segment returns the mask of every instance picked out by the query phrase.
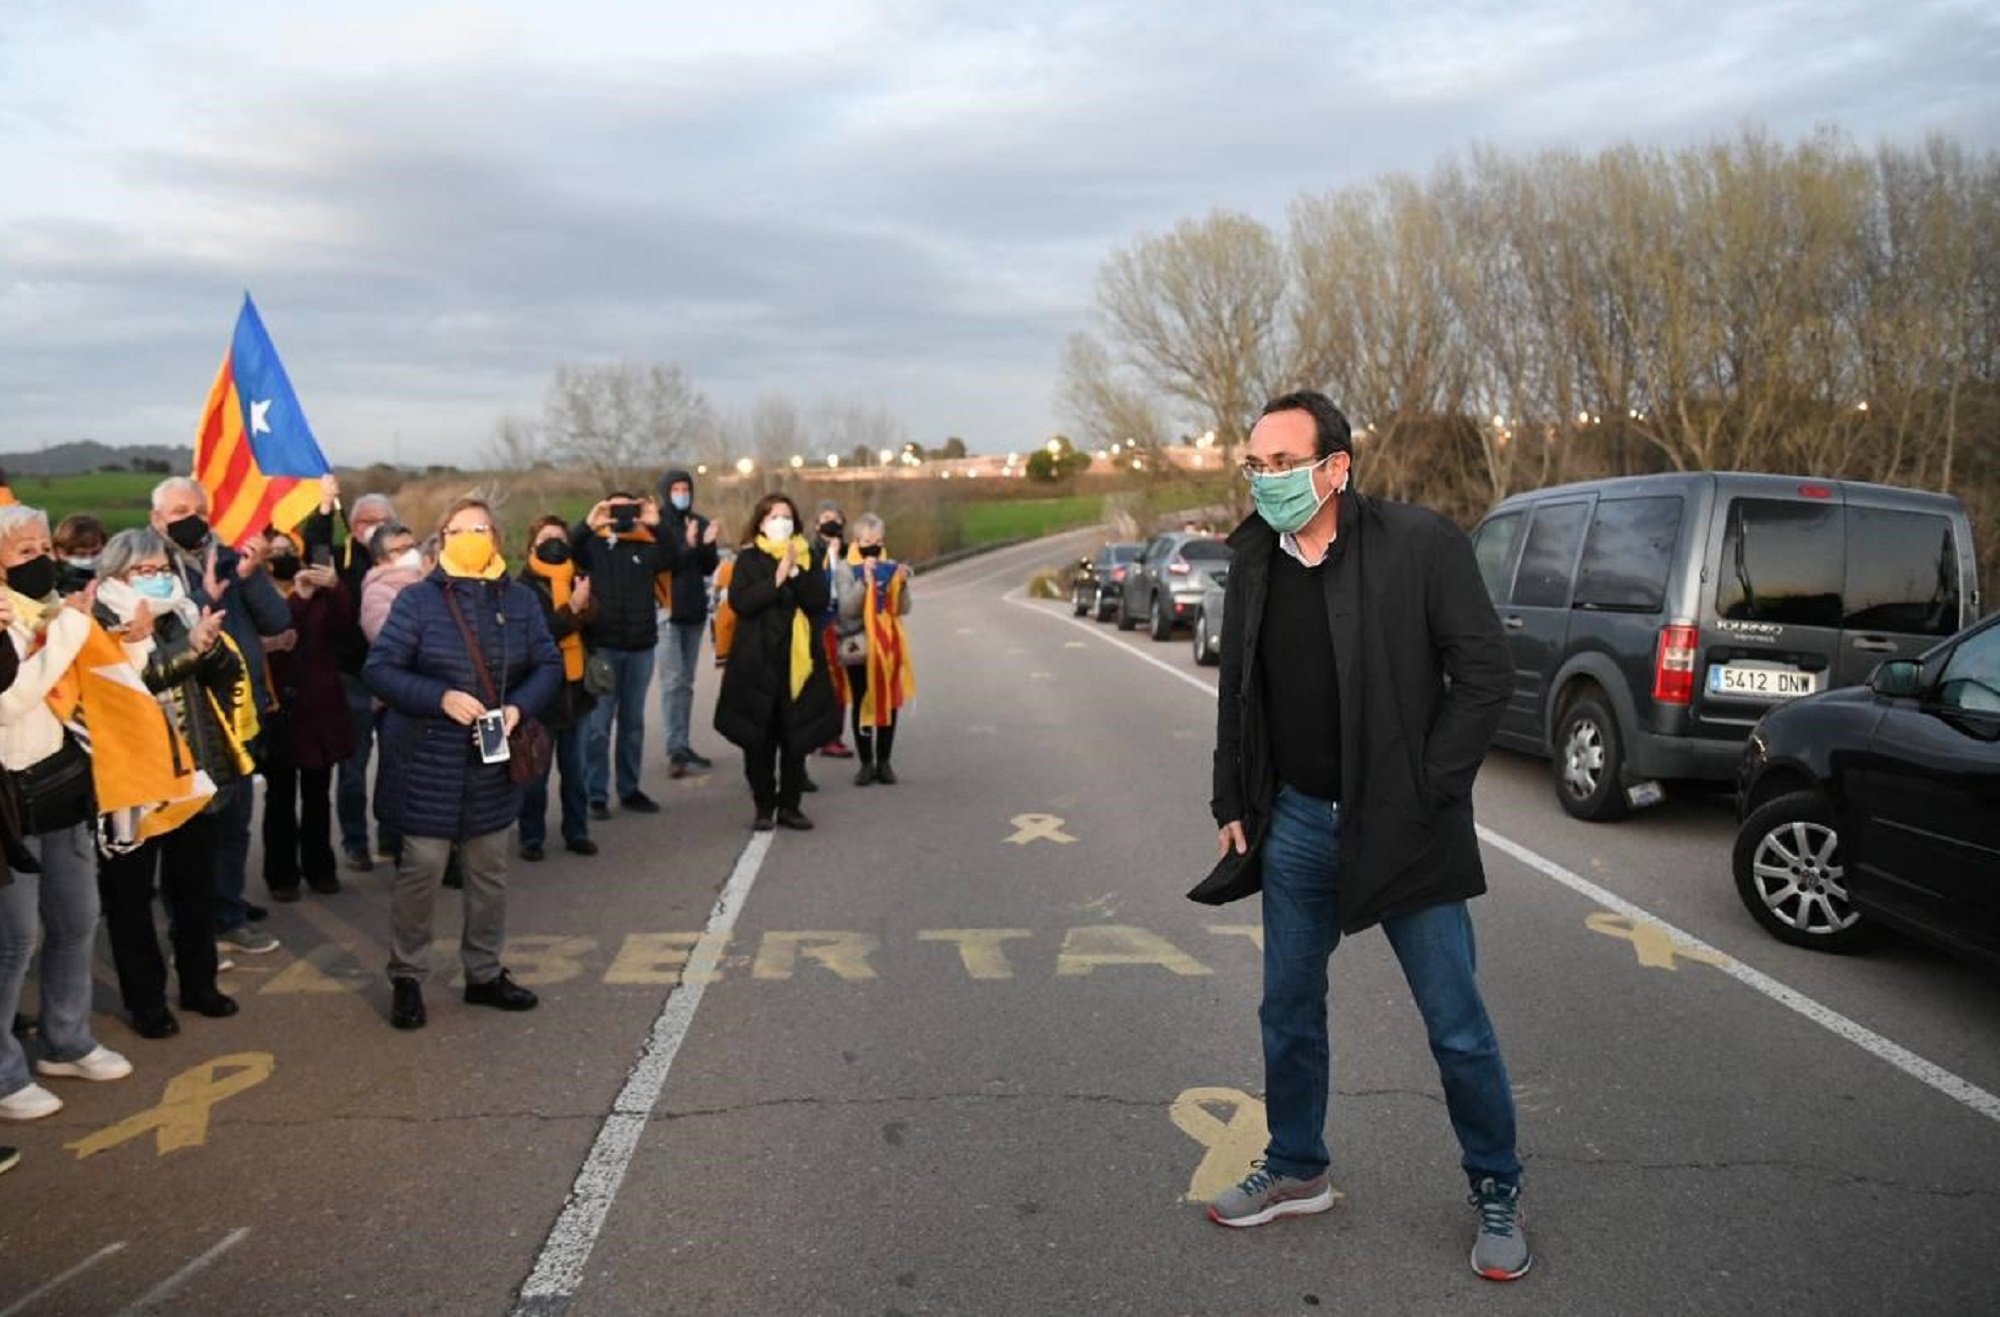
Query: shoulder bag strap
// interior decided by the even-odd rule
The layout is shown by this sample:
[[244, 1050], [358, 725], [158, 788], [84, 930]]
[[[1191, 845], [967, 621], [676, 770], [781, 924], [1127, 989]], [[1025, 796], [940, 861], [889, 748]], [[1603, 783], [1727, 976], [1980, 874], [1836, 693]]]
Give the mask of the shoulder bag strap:
[[476, 637], [459, 607], [454, 592], [448, 583], [440, 583], [447, 606], [462, 635], [484, 691], [485, 697], [491, 707], [499, 707], [499, 701], [491, 675]]

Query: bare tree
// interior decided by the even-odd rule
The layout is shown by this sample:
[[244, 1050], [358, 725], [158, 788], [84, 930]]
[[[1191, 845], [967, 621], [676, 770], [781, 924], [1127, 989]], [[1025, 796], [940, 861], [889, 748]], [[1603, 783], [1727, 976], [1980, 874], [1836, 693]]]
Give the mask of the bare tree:
[[550, 454], [557, 460], [589, 472], [604, 488], [646, 488], [663, 467], [682, 459], [702, 441], [713, 423], [709, 403], [678, 365], [622, 363], [596, 366], [559, 365], [546, 396], [542, 428]]
[[1103, 345], [1087, 333], [1078, 332], [1067, 339], [1059, 374], [1060, 405], [1088, 447], [1137, 444], [1143, 448], [1157, 448], [1166, 441], [1166, 429], [1153, 403], [1130, 376], [1118, 373]]

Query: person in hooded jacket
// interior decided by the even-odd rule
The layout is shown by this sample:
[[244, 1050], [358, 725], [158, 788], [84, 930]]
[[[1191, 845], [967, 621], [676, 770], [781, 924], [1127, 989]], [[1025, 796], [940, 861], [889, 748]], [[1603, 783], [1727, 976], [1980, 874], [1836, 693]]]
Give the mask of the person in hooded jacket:
[[[0, 693], [0, 761], [21, 798], [23, 842], [34, 863], [0, 890], [0, 1027], [11, 1026], [39, 936], [41, 961], [38, 1036], [42, 1053], [33, 1070], [39, 1075], [114, 1081], [132, 1073], [129, 1061], [95, 1041], [90, 1029], [92, 956], [99, 914], [92, 829], [94, 802], [87, 753], [51, 710], [47, 696], [68, 673], [90, 632], [90, 591], [60, 597], [47, 520], [39, 510], [17, 503], [0, 509], [0, 566], [5, 569], [7, 632], [0, 640], [12, 679]], [[0, 1029], [0, 1118], [35, 1119], [61, 1110], [62, 1100], [32, 1080], [27, 1056], [10, 1027]]]
[[562, 656], [564, 681], [560, 691], [543, 712], [540, 719], [555, 739], [555, 752], [546, 773], [525, 788], [519, 823], [520, 854], [528, 862], [539, 862], [545, 855], [549, 775], [560, 774], [560, 828], [566, 850], [585, 856], [598, 854], [598, 845], [590, 838], [583, 750], [586, 721], [596, 702], [583, 681], [587, 650], [582, 634], [595, 612], [590, 579], [578, 575], [572, 557], [567, 523], [558, 515], [540, 517], [530, 527], [530, 553], [519, 580], [540, 600], [545, 623]]
[[105, 920], [124, 1004], [142, 1038], [168, 1038], [180, 1030], [165, 1002], [165, 965], [158, 946], [151, 903], [156, 880], [168, 913], [181, 1008], [214, 1019], [236, 1014], [238, 1004], [216, 987], [217, 943], [209, 933], [219, 821], [230, 787], [248, 787], [252, 762], [230, 727], [235, 700], [250, 698], [242, 658], [226, 637], [222, 613], [195, 605], [183, 586], [170, 544], [151, 530], [127, 530], [111, 537], [102, 556], [95, 599], [97, 619], [116, 635], [217, 793], [202, 811], [166, 833], [99, 861], [98, 876]]
[[1343, 938], [1380, 924], [1400, 964], [1426, 1029], [1478, 1219], [1471, 1265], [1485, 1279], [1511, 1281], [1528, 1271], [1514, 1102], [1505, 1064], [1478, 986], [1468, 900], [1485, 890], [1470, 793], [1512, 688], [1512, 662], [1466, 535], [1429, 509], [1364, 497], [1352, 488], [1353, 445], [1348, 421], [1326, 395], [1302, 391], [1271, 400], [1250, 433], [1242, 465], [1257, 510], [1230, 535], [1211, 801], [1223, 863], [1191, 896], [1216, 902], [1262, 891], [1264, 977], [1260, 1013], [1270, 1138], [1262, 1161], [1208, 1207], [1216, 1223], [1240, 1228], [1332, 1207], [1325, 1133], [1331, 1058], [1327, 1026], [1328, 960]]
[[422, 1028], [428, 1019], [420, 985], [428, 973], [436, 897], [452, 850], [459, 851], [463, 871], [464, 925], [461, 943], [466, 1003], [522, 1012], [538, 1005], [536, 994], [514, 983], [501, 961], [506, 919], [507, 832], [520, 815], [523, 794], [505, 760], [489, 762], [480, 747], [479, 721], [492, 708], [510, 736], [523, 717], [539, 716], [563, 686], [563, 664], [532, 591], [507, 576], [495, 516], [483, 500], [462, 497], [451, 505], [441, 523], [439, 565], [425, 580], [401, 591], [370, 651], [363, 673], [371, 691], [386, 704], [375, 808], [402, 840], [391, 902], [391, 1024], [400, 1029]]
[[730, 605], [738, 620], [715, 711], [715, 730], [745, 752], [745, 769], [755, 804], [754, 829], [768, 832], [774, 825], [806, 831], [815, 825], [799, 810], [807, 754], [827, 743], [841, 725], [823, 646], [818, 642], [818, 620], [826, 614], [832, 597], [824, 550], [800, 536], [797, 505], [785, 495], [772, 492], [757, 503], [730, 579]]
[[693, 510], [694, 481], [689, 471], [677, 469], [664, 473], [658, 488], [662, 510], [660, 537], [681, 546], [680, 564], [660, 579], [664, 586], [657, 661], [661, 673], [660, 702], [671, 778], [682, 778], [690, 768], [711, 768], [712, 762], [691, 747], [691, 723], [694, 686], [709, 609], [707, 579], [718, 569], [718, 526]]

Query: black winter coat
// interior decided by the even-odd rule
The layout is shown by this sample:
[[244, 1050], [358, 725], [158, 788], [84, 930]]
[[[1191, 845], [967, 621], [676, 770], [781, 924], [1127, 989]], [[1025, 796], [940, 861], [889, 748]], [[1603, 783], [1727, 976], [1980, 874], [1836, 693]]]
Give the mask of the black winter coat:
[[621, 539], [593, 532], [584, 522], [572, 528], [572, 557], [580, 574], [590, 577], [597, 616], [584, 630], [590, 647], [624, 650], [653, 650], [658, 640], [654, 577], [678, 566], [682, 555], [677, 543], [664, 535], [665, 523], [653, 530], [655, 540]]
[[[1394, 915], [1482, 894], [1485, 884], [1471, 802], [1472, 785], [1511, 692], [1512, 662], [1465, 533], [1426, 508], [1342, 494], [1339, 549], [1324, 572], [1340, 702], [1342, 807], [1339, 878], [1342, 927], [1352, 933]], [[1226, 584], [1212, 806], [1218, 826], [1241, 819], [1255, 849], [1277, 795], [1257, 655], [1272, 555], [1280, 551], [1277, 534], [1254, 513], [1228, 537], [1233, 554]], [[1228, 899], [1249, 895], [1262, 885], [1254, 853]]]
[[[658, 486], [658, 503], [662, 511], [661, 536], [677, 546], [680, 552], [680, 562], [672, 570], [671, 593], [671, 612], [673, 620], [682, 624], [701, 624], [708, 615], [708, 595], [706, 578], [715, 572], [719, 564], [718, 545], [702, 542], [710, 520], [691, 510], [685, 513], [672, 508], [669, 491], [674, 483], [685, 481], [693, 489], [693, 477], [686, 470], [670, 470], [663, 475]], [[692, 549], [686, 546], [687, 525], [691, 522], [695, 525], [696, 544]]]
[[511, 781], [508, 763], [483, 763], [471, 729], [444, 715], [440, 703], [446, 691], [464, 691], [491, 705], [459, 628], [446, 605], [445, 591], [452, 591], [487, 663], [498, 694], [528, 716], [539, 716], [562, 684], [561, 661], [532, 592], [510, 577], [487, 581], [451, 577], [441, 569], [399, 593], [369, 655], [363, 677], [370, 691], [385, 703], [375, 800], [377, 818], [406, 835], [462, 841], [504, 830], [519, 816], [522, 790]]
[[[754, 545], [738, 552], [729, 586], [729, 603], [738, 620], [717, 703], [713, 726], [727, 741], [747, 749], [765, 743], [781, 708], [786, 750], [803, 755], [831, 741], [840, 729], [841, 715], [827, 667], [826, 653], [814, 620], [828, 609], [830, 599], [821, 547], [813, 546], [810, 562], [782, 585], [774, 584], [778, 561]], [[790, 695], [790, 668], [794, 617], [802, 610], [808, 620], [813, 671], [795, 701]]]

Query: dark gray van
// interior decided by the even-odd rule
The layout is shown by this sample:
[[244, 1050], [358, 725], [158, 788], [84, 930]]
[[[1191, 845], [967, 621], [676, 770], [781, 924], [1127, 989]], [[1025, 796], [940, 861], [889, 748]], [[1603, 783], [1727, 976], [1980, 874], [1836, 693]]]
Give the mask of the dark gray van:
[[1732, 781], [1749, 731], [1773, 704], [1825, 689], [1864, 683], [1878, 662], [1915, 656], [1980, 615], [1969, 517], [1954, 497], [1868, 484], [1773, 475], [1703, 472], [1606, 479], [1512, 495], [1493, 508], [1473, 534], [1478, 563], [1509, 642], [1516, 675], [1497, 743], [1553, 757], [1556, 797], [1577, 818], [1606, 821], [1661, 798], [1661, 780]]

